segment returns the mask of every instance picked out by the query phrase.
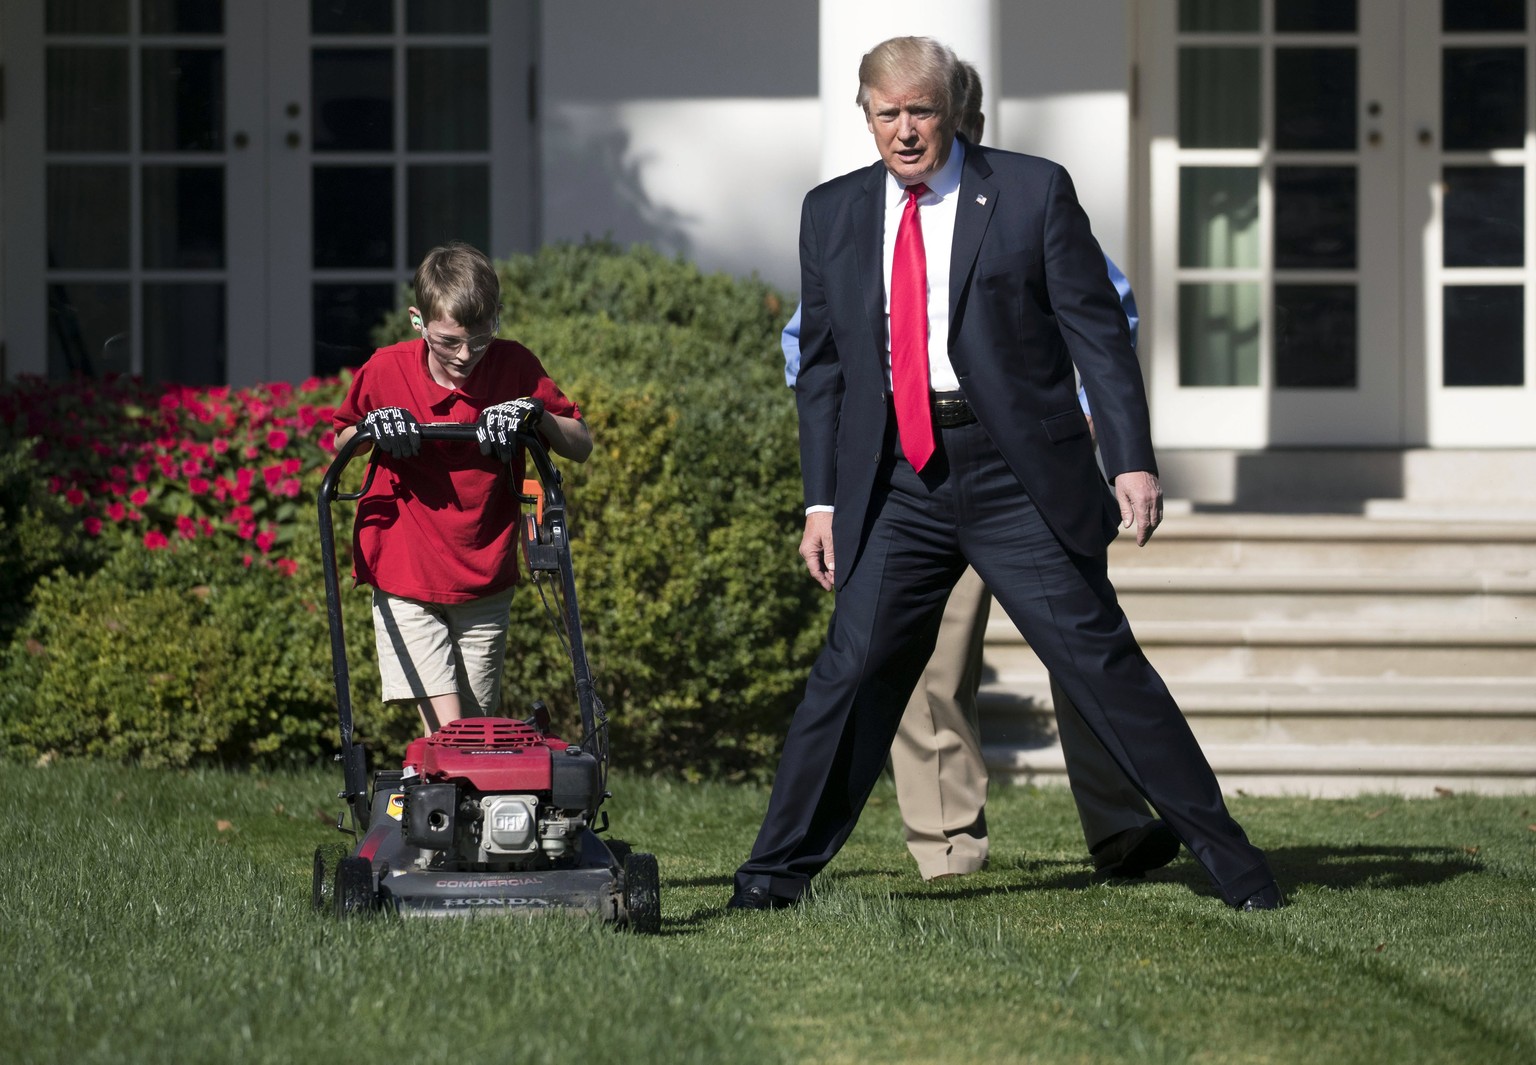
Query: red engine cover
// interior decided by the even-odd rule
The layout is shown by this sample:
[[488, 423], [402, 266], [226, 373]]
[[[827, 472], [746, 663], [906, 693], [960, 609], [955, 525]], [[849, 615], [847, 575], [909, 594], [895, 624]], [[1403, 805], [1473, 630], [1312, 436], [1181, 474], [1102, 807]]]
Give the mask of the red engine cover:
[[483, 793], [523, 792], [548, 792], [552, 785], [551, 752], [565, 749], [568, 744], [516, 719], [484, 717], [454, 720], [430, 736], [412, 741], [408, 746], [404, 764], [432, 782], [462, 782]]

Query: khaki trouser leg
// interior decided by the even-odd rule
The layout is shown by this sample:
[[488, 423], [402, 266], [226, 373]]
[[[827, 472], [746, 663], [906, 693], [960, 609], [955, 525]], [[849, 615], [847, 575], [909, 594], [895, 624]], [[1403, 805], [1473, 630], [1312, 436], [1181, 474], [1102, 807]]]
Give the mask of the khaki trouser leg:
[[974, 570], [968, 569], [955, 587], [946, 605], [935, 651], [907, 707], [891, 751], [891, 762], [908, 846], [924, 879], [946, 874], [965, 874], [985, 866], [988, 850], [985, 808], [988, 777], [980, 746], [976, 706], [984, 638], [992, 598]]

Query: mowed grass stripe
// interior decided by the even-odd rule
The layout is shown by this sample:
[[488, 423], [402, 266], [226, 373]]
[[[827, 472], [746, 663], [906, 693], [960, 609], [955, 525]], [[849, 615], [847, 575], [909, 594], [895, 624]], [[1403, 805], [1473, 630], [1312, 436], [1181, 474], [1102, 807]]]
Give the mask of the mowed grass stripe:
[[0, 767], [12, 814], [11, 845], [0, 854], [1, 962], [10, 979], [0, 1029], [7, 1060], [41, 1062], [384, 1060], [564, 1062], [1089, 1062], [1526, 1062], [1536, 1055], [1536, 799], [1518, 798], [1308, 800], [1231, 797], [1235, 813], [1272, 858], [1294, 904], [1278, 913], [1239, 915], [1219, 904], [1199, 868], [1186, 857], [1139, 885], [1093, 885], [1067, 793], [1000, 787], [990, 805], [994, 864], [976, 876], [924, 885], [906, 854], [890, 787], [878, 790], [856, 834], [803, 906], [770, 914], [724, 912], [731, 873], [748, 849], [767, 797], [764, 789], [614, 776], [613, 833], [659, 855], [663, 881], [663, 934], [642, 938], [578, 920], [338, 921], [309, 911], [310, 853], [346, 842], [330, 825], [338, 809], [335, 771], [176, 773], [65, 763], [42, 769]]

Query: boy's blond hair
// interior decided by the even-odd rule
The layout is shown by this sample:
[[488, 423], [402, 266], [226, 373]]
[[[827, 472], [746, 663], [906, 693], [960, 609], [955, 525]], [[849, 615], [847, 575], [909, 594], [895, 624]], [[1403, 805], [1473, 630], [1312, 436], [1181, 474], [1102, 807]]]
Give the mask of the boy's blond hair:
[[500, 310], [499, 280], [493, 264], [482, 251], [464, 242], [454, 241], [435, 247], [428, 252], [415, 272], [414, 281], [416, 304], [427, 322], [451, 319], [468, 330], [489, 325], [498, 318]]

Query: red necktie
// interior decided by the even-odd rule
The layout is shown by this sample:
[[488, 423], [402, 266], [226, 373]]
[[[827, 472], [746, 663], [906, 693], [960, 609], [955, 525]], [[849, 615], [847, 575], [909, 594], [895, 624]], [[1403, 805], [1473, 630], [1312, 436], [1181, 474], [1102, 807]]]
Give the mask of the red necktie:
[[914, 470], [921, 470], [934, 451], [929, 384], [927, 285], [926, 261], [917, 200], [929, 190], [920, 182], [907, 188], [908, 195], [897, 234], [891, 275], [890, 316], [892, 385], [897, 425], [903, 452]]

